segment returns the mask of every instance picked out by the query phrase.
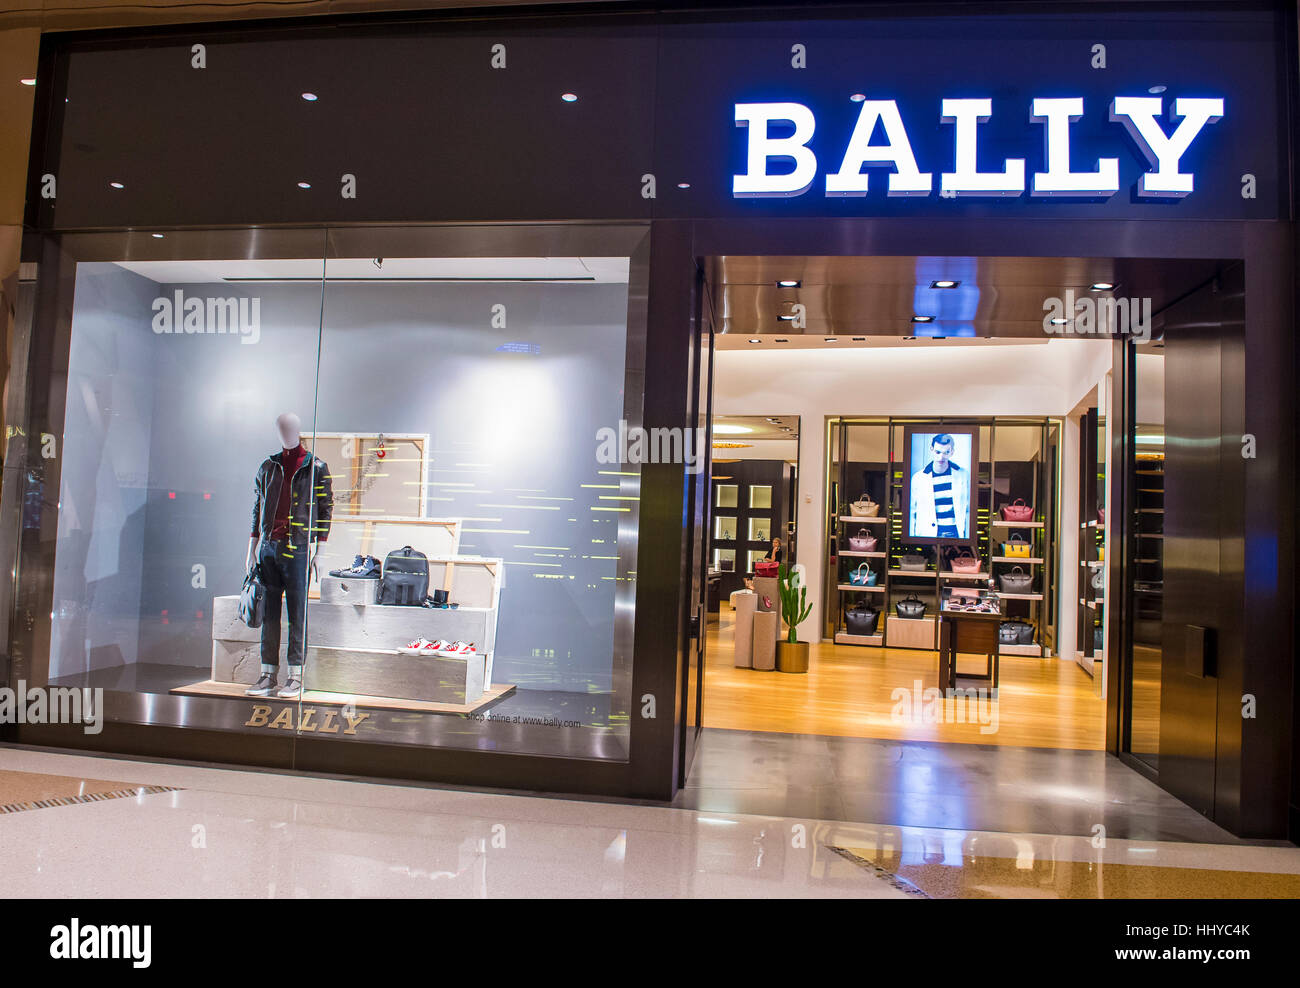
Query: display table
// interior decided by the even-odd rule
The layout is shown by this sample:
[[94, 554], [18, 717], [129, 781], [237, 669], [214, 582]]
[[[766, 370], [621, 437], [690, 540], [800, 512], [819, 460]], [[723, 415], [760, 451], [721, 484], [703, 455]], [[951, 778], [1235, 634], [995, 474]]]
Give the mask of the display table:
[[[971, 612], [953, 613], [941, 612], [939, 616], [939, 689], [955, 688], [957, 679], [971, 679], [990, 683], [991, 688], [997, 689], [999, 681], [999, 655], [998, 628], [1004, 616], [997, 613], [987, 614]], [[957, 673], [957, 653], [984, 654], [987, 660], [986, 672], [982, 674]]]

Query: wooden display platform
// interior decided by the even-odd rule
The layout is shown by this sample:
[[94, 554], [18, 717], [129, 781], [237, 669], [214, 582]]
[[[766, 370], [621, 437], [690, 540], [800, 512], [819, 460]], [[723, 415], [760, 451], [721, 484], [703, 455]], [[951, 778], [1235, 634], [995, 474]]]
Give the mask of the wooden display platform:
[[[366, 708], [427, 713], [472, 713], [489, 705], [512, 693], [517, 687], [513, 684], [491, 686], [484, 690], [479, 700], [472, 703], [459, 704], [335, 693], [304, 689], [302, 701], [333, 706], [353, 705]], [[245, 693], [247, 685], [209, 680], [174, 688], [169, 692], [181, 695], [226, 697], [256, 702], [294, 702], [276, 697], [249, 697]]]
[[883, 632], [872, 635], [857, 635], [842, 631], [835, 633], [834, 640], [835, 644], [857, 645], [864, 646], [883, 646], [884, 638]]
[[1042, 658], [1042, 646], [1036, 643], [1030, 644], [1009, 644], [999, 643], [998, 648], [998, 654], [1024, 656]]

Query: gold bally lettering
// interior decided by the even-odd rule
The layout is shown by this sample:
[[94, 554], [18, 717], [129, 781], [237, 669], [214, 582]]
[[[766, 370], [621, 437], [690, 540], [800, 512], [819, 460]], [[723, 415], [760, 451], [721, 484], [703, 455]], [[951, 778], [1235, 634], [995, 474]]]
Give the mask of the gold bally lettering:
[[[322, 721], [316, 722], [317, 708], [310, 707], [301, 709], [297, 723], [297, 730], [304, 733], [322, 733], [337, 734], [356, 735], [358, 726], [372, 715], [368, 713], [342, 714], [347, 726], [340, 723], [337, 710], [325, 709]], [[272, 706], [257, 703], [244, 726], [273, 729], [294, 730], [293, 706], [285, 706], [271, 719]]]
[[338, 733], [340, 728], [336, 721], [336, 712], [331, 709], [325, 711], [325, 717], [323, 722], [319, 729], [319, 733]]
[[304, 708], [301, 713], [298, 728], [300, 732], [309, 733], [315, 733], [316, 727], [312, 720], [316, 712], [315, 708]]
[[281, 711], [268, 726], [273, 729], [287, 729], [292, 730], [293, 721], [292, 714], [292, 708], [286, 706]]
[[244, 726], [253, 727], [257, 727], [266, 726], [272, 707], [262, 704], [256, 704], [249, 719]]
[[348, 726], [343, 733], [349, 735], [355, 735], [357, 726], [371, 715], [367, 713], [359, 713], [355, 715], [349, 715], [345, 714], [345, 717], [348, 722]]

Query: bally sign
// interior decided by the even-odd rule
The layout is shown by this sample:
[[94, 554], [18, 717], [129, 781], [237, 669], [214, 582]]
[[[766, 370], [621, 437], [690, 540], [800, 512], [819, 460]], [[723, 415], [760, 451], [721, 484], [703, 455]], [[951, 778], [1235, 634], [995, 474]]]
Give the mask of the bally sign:
[[[954, 127], [954, 170], [940, 175], [939, 190], [942, 196], [1042, 196], [1108, 198], [1119, 192], [1119, 160], [1111, 157], [1097, 158], [1087, 170], [1074, 171], [1070, 152], [1070, 125], [1084, 114], [1084, 98], [1033, 98], [1029, 120], [1043, 127], [1046, 170], [1025, 177], [1025, 158], [1005, 158], [1000, 169], [980, 172], [977, 165], [978, 124], [991, 119], [991, 99], [942, 99], [941, 121]], [[746, 173], [733, 176], [733, 197], [794, 197], [808, 192], [817, 177], [818, 161], [809, 145], [817, 125], [813, 111], [801, 103], [735, 103], [735, 123], [748, 131]], [[1117, 96], [1109, 106], [1109, 120], [1124, 127], [1150, 168], [1137, 183], [1136, 195], [1141, 198], [1180, 198], [1194, 191], [1194, 175], [1180, 170], [1181, 158], [1206, 125], [1217, 122], [1224, 114], [1223, 98], [1177, 98], [1172, 101], [1171, 129], [1168, 133], [1160, 121], [1164, 111], [1163, 97]], [[920, 171], [896, 101], [865, 99], [837, 172], [825, 174], [825, 196], [864, 196], [870, 184], [863, 167], [888, 167], [888, 196], [930, 196], [933, 191], [933, 173]], [[768, 169], [775, 158], [794, 168], [774, 174]], [[869, 143], [878, 125], [883, 131], [885, 143]], [[772, 136], [772, 123], [780, 121], [782, 136]]]

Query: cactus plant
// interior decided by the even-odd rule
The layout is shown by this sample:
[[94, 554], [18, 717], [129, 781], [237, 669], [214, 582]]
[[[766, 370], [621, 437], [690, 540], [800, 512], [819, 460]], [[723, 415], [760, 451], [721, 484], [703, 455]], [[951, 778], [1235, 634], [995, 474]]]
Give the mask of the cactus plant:
[[795, 573], [783, 562], [778, 571], [782, 618], [788, 626], [788, 644], [798, 644], [797, 626], [809, 617], [812, 605], [806, 603], [806, 588], [800, 583], [795, 583]]

